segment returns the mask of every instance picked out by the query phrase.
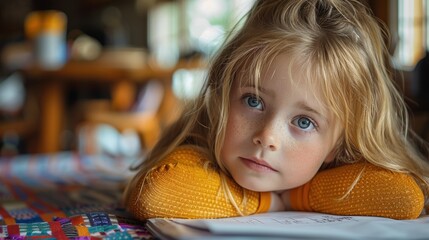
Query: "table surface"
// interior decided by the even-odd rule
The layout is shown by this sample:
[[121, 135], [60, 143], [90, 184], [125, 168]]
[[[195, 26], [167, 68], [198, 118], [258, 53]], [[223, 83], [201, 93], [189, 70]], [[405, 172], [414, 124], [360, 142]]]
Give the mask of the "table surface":
[[122, 192], [127, 179], [134, 174], [127, 169], [136, 159], [112, 158], [105, 156], [89, 156], [81, 155], [71, 152], [62, 152], [57, 154], [45, 155], [23, 155], [11, 158], [0, 158], [0, 239], [6, 238], [17, 239], [25, 238], [29, 239], [54, 237], [60, 239], [83, 237], [92, 237], [100, 239], [108, 238], [115, 239], [148, 239], [152, 238], [143, 223], [132, 218], [123, 208], [120, 203]]

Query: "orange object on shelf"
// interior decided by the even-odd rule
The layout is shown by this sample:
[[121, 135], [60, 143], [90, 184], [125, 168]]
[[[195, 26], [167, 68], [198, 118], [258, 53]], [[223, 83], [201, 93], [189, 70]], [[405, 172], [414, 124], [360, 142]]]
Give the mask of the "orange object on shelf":
[[66, 15], [62, 12], [54, 10], [48, 10], [46, 11], [32, 11], [27, 17], [25, 21], [25, 30], [27, 37], [33, 42], [34, 57], [38, 65], [46, 69], [57, 69], [63, 66], [67, 59], [67, 48], [66, 39], [67, 19]]
[[26, 17], [25, 24], [25, 30], [27, 38], [33, 39], [42, 32], [55, 32], [62, 33], [66, 30], [67, 16], [62, 12], [54, 10], [48, 10], [46, 11], [36, 11], [32, 12]]

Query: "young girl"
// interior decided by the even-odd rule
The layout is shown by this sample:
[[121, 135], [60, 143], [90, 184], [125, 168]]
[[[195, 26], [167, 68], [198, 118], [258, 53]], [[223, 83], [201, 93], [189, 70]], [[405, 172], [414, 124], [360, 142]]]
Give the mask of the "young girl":
[[333, 214], [379, 216], [400, 219], [416, 218], [422, 213], [428, 193], [429, 169], [426, 159], [414, 145], [407, 127], [407, 113], [402, 97], [396, 89], [392, 80], [388, 51], [384, 42], [386, 36], [366, 6], [356, 0], [259, 0], [251, 10], [243, 26], [227, 43], [211, 65], [206, 85], [197, 99], [167, 131], [139, 167], [139, 171], [127, 187], [125, 194], [126, 208], [139, 219], [158, 217], [201, 218], [217, 218], [253, 214], [267, 211], [296, 210], [315, 211]]

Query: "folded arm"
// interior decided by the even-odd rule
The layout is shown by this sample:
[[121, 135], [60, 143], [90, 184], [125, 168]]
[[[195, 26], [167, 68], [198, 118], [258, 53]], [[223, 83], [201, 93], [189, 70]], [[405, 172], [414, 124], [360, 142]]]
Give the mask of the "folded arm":
[[399, 173], [386, 170], [367, 163], [358, 163], [339, 167], [319, 172], [309, 183], [295, 189], [285, 192], [282, 197], [292, 210], [312, 211], [343, 215], [352, 215], [375, 216], [385, 217], [397, 219], [413, 219], [418, 217], [424, 208], [424, 196], [420, 188], [412, 177], [406, 174]]
[[[237, 216], [241, 215], [229, 200], [221, 187], [221, 178], [218, 172], [210, 167], [204, 167], [201, 156], [192, 151], [184, 149], [174, 153], [166, 162], [150, 172], [144, 180], [144, 175], [135, 180], [134, 186], [128, 190], [128, 195], [125, 202], [127, 210], [141, 220], [156, 217], [195, 218], [215, 218]], [[229, 178], [225, 180], [236, 203], [241, 212], [245, 214], [250, 214], [267, 211], [270, 206], [271, 198], [270, 193], [261, 193], [245, 190]]]

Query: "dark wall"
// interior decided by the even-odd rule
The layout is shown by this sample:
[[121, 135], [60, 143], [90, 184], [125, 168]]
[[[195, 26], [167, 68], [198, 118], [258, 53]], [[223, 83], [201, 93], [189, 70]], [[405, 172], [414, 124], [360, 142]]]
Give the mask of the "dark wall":
[[0, 47], [7, 42], [12, 41], [17, 41], [23, 39], [23, 34], [24, 18], [31, 10], [32, 6], [31, 1], [25, 0], [2, 0], [0, 3]]
[[110, 32], [112, 32], [112, 26], [108, 26], [103, 18], [106, 12], [106, 9], [110, 9], [110, 12], [119, 13], [120, 18], [117, 22], [121, 22], [113, 27], [120, 28], [126, 40], [126, 45], [136, 47], [147, 47], [147, 41], [146, 37], [147, 29], [147, 13], [143, 10], [136, 9], [134, 0], [77, 0], [69, 1], [47, 0], [2, 0], [0, 3], [0, 48], [7, 43], [25, 39], [24, 32], [24, 21], [27, 14], [33, 10], [44, 10], [51, 9], [60, 10], [66, 13], [68, 20], [67, 28], [69, 33], [74, 30], [81, 31], [97, 39], [104, 45], [110, 44], [108, 37]]
[[389, 13], [390, 5], [389, 5], [392, 0], [367, 0], [369, 5], [377, 17], [384, 22], [389, 25]]

